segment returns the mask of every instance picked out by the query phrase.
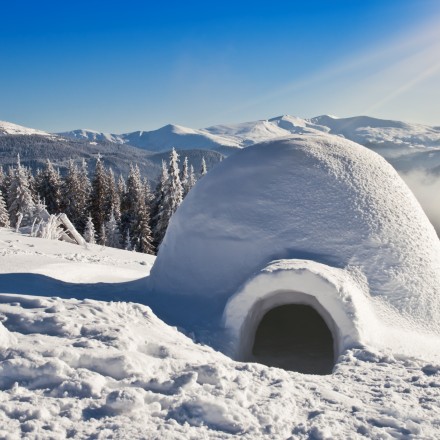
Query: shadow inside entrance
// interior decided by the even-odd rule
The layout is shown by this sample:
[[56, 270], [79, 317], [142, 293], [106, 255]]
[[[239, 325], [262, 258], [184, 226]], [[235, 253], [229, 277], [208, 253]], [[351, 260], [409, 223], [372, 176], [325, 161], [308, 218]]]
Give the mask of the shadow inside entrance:
[[301, 304], [287, 304], [273, 309], [266, 313], [262, 319], [257, 329], [252, 352], [254, 361], [266, 365], [307, 374], [331, 374], [334, 366], [334, 346], [332, 334], [326, 323], [316, 310], [310, 306]]

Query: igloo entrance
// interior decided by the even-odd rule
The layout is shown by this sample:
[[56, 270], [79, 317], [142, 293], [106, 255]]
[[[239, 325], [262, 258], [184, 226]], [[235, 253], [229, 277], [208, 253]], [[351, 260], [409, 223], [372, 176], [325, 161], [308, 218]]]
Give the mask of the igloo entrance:
[[267, 365], [307, 374], [330, 374], [334, 366], [334, 342], [332, 333], [321, 315], [310, 305], [300, 304], [284, 304], [268, 311], [263, 317], [257, 327], [251, 355], [252, 361]]

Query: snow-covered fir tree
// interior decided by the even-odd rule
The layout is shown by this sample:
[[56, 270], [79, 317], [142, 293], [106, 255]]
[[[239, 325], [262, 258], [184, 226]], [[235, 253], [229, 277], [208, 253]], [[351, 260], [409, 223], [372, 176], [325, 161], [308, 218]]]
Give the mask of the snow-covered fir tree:
[[9, 227], [10, 225], [9, 217], [9, 213], [8, 213], [5, 200], [2, 192], [0, 188], [0, 227]]
[[191, 188], [193, 188], [197, 180], [195, 172], [193, 165], [191, 165], [190, 168], [189, 176], [188, 180], [188, 184], [187, 186], [188, 188], [186, 192], [187, 194]]
[[83, 158], [81, 165], [78, 169], [79, 178], [78, 205], [78, 210], [82, 212], [82, 216], [78, 226], [79, 232], [84, 230], [87, 219], [86, 213], [89, 207], [90, 202], [91, 188], [91, 183], [88, 174], [87, 162]]
[[113, 212], [112, 212], [109, 220], [105, 224], [106, 246], [117, 248], [121, 248], [122, 241], [121, 234], [119, 228], [118, 223]]
[[38, 175], [38, 179], [36, 183], [38, 194], [43, 200], [46, 205], [48, 212], [52, 214], [61, 213], [62, 187], [62, 182], [57, 170], [55, 170], [50, 160], [48, 159], [42, 172]]
[[115, 180], [114, 174], [112, 168], [110, 168], [107, 175], [107, 189], [106, 212], [106, 218], [110, 219], [112, 213], [117, 221], [120, 221], [121, 215], [121, 201], [118, 189]]
[[153, 206], [153, 219], [152, 223], [153, 227], [153, 234], [154, 242], [157, 249], [165, 234], [167, 226], [164, 216], [164, 210], [165, 200], [167, 193], [167, 188], [169, 177], [167, 166], [164, 160], [162, 160], [162, 166], [160, 178], [156, 188], [155, 198]]
[[180, 178], [179, 165], [179, 156], [174, 148], [173, 148], [170, 154], [170, 159], [168, 173], [168, 181], [167, 188], [170, 201], [170, 206], [173, 214], [181, 203], [183, 199], [183, 191], [181, 182]]
[[156, 230], [156, 227], [158, 219], [159, 209], [162, 204], [163, 200], [165, 196], [165, 191], [168, 180], [168, 171], [166, 163], [163, 159], [162, 164], [160, 177], [155, 190], [153, 203], [152, 204], [152, 223], [153, 231]]
[[144, 202], [139, 208], [137, 215], [136, 222], [134, 226], [136, 244], [135, 251], [150, 254], [154, 254], [155, 250], [150, 226], [150, 217], [149, 210]]
[[[170, 154], [170, 160], [167, 174], [162, 172], [160, 184], [160, 193], [158, 196], [160, 199], [157, 210], [154, 234], [155, 241], [159, 246], [162, 241], [169, 223], [170, 219], [181, 203], [183, 198], [183, 190], [180, 177], [178, 162], [179, 162], [178, 155], [175, 149], [173, 148]], [[166, 181], [162, 184], [162, 178], [164, 178], [167, 177]]]
[[29, 184], [29, 188], [34, 202], [38, 202], [37, 201], [39, 197], [37, 189], [37, 183], [36, 179], [33, 174], [31, 168], [27, 167], [25, 168], [27, 175]]
[[125, 233], [129, 229], [132, 247], [137, 251], [147, 253], [154, 254], [154, 249], [150, 223], [150, 207], [146, 204], [145, 189], [140, 174], [138, 166], [131, 166], [127, 181], [127, 188], [124, 205], [125, 205], [125, 211], [123, 215], [122, 222]]
[[105, 232], [106, 211], [108, 198], [107, 197], [108, 193], [106, 171], [101, 159], [101, 155], [98, 155], [94, 175], [92, 182], [92, 187], [90, 199], [90, 212], [96, 229], [100, 234], [100, 245], [104, 241], [102, 236]]
[[201, 165], [200, 173], [202, 177], [207, 174], [207, 169], [206, 162], [204, 156], [202, 156]]
[[70, 159], [68, 166], [67, 173], [64, 180], [62, 188], [63, 200], [62, 205], [63, 211], [68, 217], [73, 224], [80, 232], [84, 231], [86, 221], [87, 199], [88, 195], [84, 190], [84, 186], [81, 180], [82, 178], [80, 171], [74, 161]]
[[191, 165], [188, 170], [186, 179], [182, 182], [183, 192], [184, 198], [188, 194], [191, 189], [195, 184], [197, 180], [194, 170], [194, 169], [193, 165]]
[[87, 220], [84, 232], [84, 238], [88, 244], [96, 244], [96, 233], [92, 218], [89, 214]]
[[21, 165], [19, 156], [17, 156], [17, 165], [15, 169], [13, 169], [9, 187], [7, 193], [7, 202], [10, 221], [11, 225], [17, 228], [20, 222], [22, 226], [31, 225], [35, 205], [29, 186], [28, 177], [27, 173], [23, 166]]
[[183, 196], [184, 198], [187, 193], [188, 184], [189, 178], [189, 170], [188, 159], [189, 158], [185, 157], [183, 162], [182, 169], [180, 174], [180, 178], [183, 190]]

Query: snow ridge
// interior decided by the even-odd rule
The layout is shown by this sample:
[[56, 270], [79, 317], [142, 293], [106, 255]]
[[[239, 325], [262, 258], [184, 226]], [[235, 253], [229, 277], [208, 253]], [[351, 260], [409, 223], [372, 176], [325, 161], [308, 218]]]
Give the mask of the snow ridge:
[[0, 121], [0, 136], [3, 135], [38, 135], [53, 138], [56, 136], [54, 135], [40, 130], [29, 128], [23, 126], [8, 122], [4, 121]]

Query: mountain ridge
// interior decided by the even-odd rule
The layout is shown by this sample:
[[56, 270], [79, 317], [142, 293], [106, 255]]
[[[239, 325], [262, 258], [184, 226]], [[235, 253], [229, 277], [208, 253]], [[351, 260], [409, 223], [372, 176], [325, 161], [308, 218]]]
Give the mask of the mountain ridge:
[[174, 148], [178, 150], [200, 150], [211, 151], [227, 156], [239, 150], [260, 142], [286, 136], [325, 132], [352, 140], [382, 155], [399, 170], [407, 171], [414, 168], [422, 168], [436, 172], [440, 167], [440, 128], [436, 126], [363, 116], [343, 118], [327, 115], [321, 115], [309, 119], [288, 115], [282, 115], [271, 118], [239, 123], [214, 125], [206, 128], [196, 129], [174, 124], [168, 124], [155, 130], [146, 131], [142, 130], [121, 134], [105, 133], [93, 130], [80, 129], [59, 133], [49, 133], [5, 122], [0, 122], [0, 136], [26, 135], [41, 136], [61, 142], [72, 140], [87, 142], [92, 146], [97, 142], [121, 148], [132, 147], [151, 153], [164, 153]]

